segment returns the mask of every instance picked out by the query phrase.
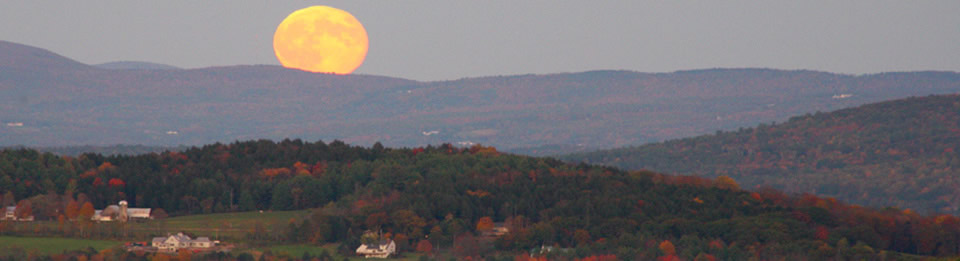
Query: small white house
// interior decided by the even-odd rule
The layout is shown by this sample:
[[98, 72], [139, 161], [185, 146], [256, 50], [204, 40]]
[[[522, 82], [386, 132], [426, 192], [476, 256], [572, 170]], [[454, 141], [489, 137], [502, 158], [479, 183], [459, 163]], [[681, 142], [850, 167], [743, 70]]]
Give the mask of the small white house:
[[16, 208], [15, 206], [9, 206], [5, 208], [4, 209], [4, 213], [2, 217], [0, 217], [0, 220], [15, 220], [16, 218], [15, 212]]
[[34, 216], [30, 216], [23, 218], [18, 218], [16, 215], [16, 206], [9, 206], [5, 208], [4, 209], [3, 213], [4, 212], [2, 216], [0, 216], [0, 220], [25, 221], [34, 221]]
[[362, 255], [366, 258], [387, 258], [391, 255], [396, 254], [396, 246], [393, 240], [388, 239], [386, 240], [381, 240], [375, 244], [362, 244], [356, 251], [357, 255]]

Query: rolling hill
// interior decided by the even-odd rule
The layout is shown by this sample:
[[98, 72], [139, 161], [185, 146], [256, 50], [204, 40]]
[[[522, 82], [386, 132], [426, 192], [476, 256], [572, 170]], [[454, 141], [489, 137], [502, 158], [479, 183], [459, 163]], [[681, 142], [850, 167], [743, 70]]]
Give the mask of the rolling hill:
[[[451, 145], [396, 149], [376, 145], [370, 148], [350, 146], [339, 141], [317, 142], [260, 140], [193, 147], [182, 152], [152, 153], [134, 156], [87, 154], [76, 157], [61, 157], [28, 149], [0, 150], [0, 203], [17, 206], [17, 216], [33, 215], [37, 222], [17, 222], [12, 226], [0, 226], [0, 234], [34, 236], [41, 233], [71, 237], [85, 234], [75, 229], [59, 228], [65, 219], [88, 216], [97, 208], [125, 199], [132, 206], [154, 208], [152, 214], [186, 215], [243, 211], [312, 209], [306, 217], [294, 212], [270, 213], [256, 212], [176, 217], [127, 227], [132, 234], [163, 230], [161, 226], [207, 234], [221, 232], [233, 242], [249, 244], [340, 244], [338, 252], [352, 255], [362, 240], [363, 231], [382, 231], [391, 235], [400, 250], [410, 252], [425, 239], [447, 251], [450, 259], [529, 256], [532, 248], [551, 245], [564, 250], [544, 255], [549, 258], [570, 259], [600, 255], [627, 260], [705, 260], [778, 260], [792, 258], [803, 260], [917, 260], [926, 256], [956, 257], [960, 251], [960, 218], [948, 215], [924, 215], [896, 209], [871, 209], [813, 196], [788, 196], [774, 190], [746, 191], [730, 180], [669, 176], [647, 171], [624, 171], [608, 167], [565, 163], [557, 160], [500, 153], [491, 147], [458, 148]], [[91, 224], [98, 238], [124, 238], [127, 233], [110, 222]], [[484, 236], [500, 221], [509, 230], [501, 236]]]
[[960, 213], [960, 168], [960, 95], [941, 95], [884, 102], [831, 112], [795, 117], [786, 122], [729, 132], [631, 147], [562, 156], [564, 160], [601, 164], [630, 169], [647, 169], [661, 172], [712, 177], [728, 175], [747, 187], [767, 186], [791, 192], [804, 192], [837, 198], [845, 201], [874, 206], [893, 206], [925, 212]]
[[316, 74], [266, 65], [249, 65], [177, 70], [110, 70], [83, 64], [42, 49], [8, 42], [0, 43], [0, 145], [47, 146], [138, 144], [154, 146], [192, 145], [259, 138], [341, 139], [349, 143], [370, 145], [377, 141], [389, 146], [414, 146], [447, 142], [466, 145], [477, 143], [539, 154], [564, 152], [564, 148], [607, 148], [666, 140], [767, 123], [810, 112], [834, 110], [873, 102], [918, 95], [953, 93], [960, 89], [960, 74], [953, 72], [901, 72], [856, 76], [810, 71], [788, 71], [765, 69], [715, 69], [661, 73], [644, 73], [625, 71], [598, 71], [541, 75], [496, 76], [432, 82], [421, 82], [381, 76]]

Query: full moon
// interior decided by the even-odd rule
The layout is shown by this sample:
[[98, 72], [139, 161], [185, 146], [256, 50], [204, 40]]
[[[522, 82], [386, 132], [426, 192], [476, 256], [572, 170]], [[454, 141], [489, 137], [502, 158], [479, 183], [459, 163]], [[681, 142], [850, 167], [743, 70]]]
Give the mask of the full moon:
[[276, 57], [284, 67], [313, 72], [348, 74], [352, 72], [363, 63], [368, 49], [368, 39], [366, 31], [360, 22], [352, 15], [346, 11], [326, 6], [312, 6], [295, 11], [286, 17], [279, 25], [275, 33], [273, 43]]

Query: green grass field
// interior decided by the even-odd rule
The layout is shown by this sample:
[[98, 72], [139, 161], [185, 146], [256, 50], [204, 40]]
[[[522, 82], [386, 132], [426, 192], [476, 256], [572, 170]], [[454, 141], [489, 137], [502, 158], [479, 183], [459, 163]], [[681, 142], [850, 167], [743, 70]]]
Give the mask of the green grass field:
[[266, 225], [278, 223], [287, 224], [290, 219], [299, 219], [304, 217], [311, 212], [308, 210], [300, 210], [298, 211], [273, 211], [260, 213], [256, 211], [199, 215], [193, 215], [169, 218], [165, 221], [168, 228], [174, 229], [197, 230], [204, 231], [218, 227], [249, 230], [254, 228], [255, 223], [259, 221]]
[[[292, 211], [243, 212], [195, 215], [174, 217], [163, 220], [151, 220], [128, 223], [131, 238], [127, 241], [150, 241], [149, 234], [166, 233], [186, 232], [199, 236], [209, 237], [213, 240], [221, 239], [228, 243], [244, 243], [244, 235], [254, 229], [256, 223], [261, 222], [268, 231], [276, 228], [285, 229], [290, 219], [299, 220], [308, 216], [311, 210]], [[58, 254], [66, 250], [76, 250], [91, 247], [99, 250], [122, 245], [122, 241], [94, 240], [67, 238], [17, 237], [0, 236], [0, 250], [4, 246], [19, 246], [28, 251], [36, 251], [43, 254]], [[275, 253], [284, 253], [298, 258], [309, 252], [312, 256], [318, 256], [325, 250], [338, 261], [344, 258], [335, 251], [339, 244], [330, 244], [319, 246], [304, 244], [283, 244], [281, 245], [270, 245], [248, 249], [237, 249], [243, 252], [261, 252], [269, 250]], [[29, 224], [51, 228], [56, 228], [58, 224], [54, 221], [37, 221]], [[394, 260], [416, 260], [420, 256], [415, 253], [407, 253], [403, 257]], [[349, 260], [362, 260], [363, 258], [350, 256]], [[115, 223], [101, 223], [102, 226], [109, 226]]]
[[172, 233], [180, 231], [205, 236], [212, 238], [224, 237], [239, 238], [254, 229], [256, 223], [260, 222], [269, 230], [273, 228], [276, 224], [286, 226], [290, 219], [300, 219], [306, 217], [311, 212], [308, 210], [300, 210], [296, 211], [268, 211], [261, 213], [258, 211], [211, 214], [174, 217], [163, 220], [155, 220], [139, 223], [132, 223], [131, 229], [143, 231], [156, 231], [158, 227], [162, 227], [162, 230]]
[[122, 245], [120, 241], [94, 240], [63, 238], [33, 237], [24, 237], [0, 236], [0, 248], [10, 246], [14, 246], [22, 248], [29, 252], [34, 251], [41, 254], [58, 254], [70, 250], [79, 250], [91, 247], [95, 249], [100, 250]]
[[309, 253], [315, 256], [319, 255], [325, 250], [333, 257], [336, 259], [342, 259], [342, 256], [336, 253], [337, 244], [330, 244], [322, 246], [307, 245], [301, 244], [295, 245], [281, 245], [271, 246], [264, 249], [269, 250], [275, 253], [284, 253], [288, 254], [293, 257], [300, 257], [304, 255], [304, 253]]

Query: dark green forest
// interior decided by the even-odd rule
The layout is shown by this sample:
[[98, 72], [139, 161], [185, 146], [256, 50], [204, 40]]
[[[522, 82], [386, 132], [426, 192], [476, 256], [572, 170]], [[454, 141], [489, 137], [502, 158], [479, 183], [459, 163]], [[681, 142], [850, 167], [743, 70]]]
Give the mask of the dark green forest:
[[744, 186], [751, 188], [762, 186], [793, 192], [806, 192], [870, 206], [895, 206], [925, 213], [959, 213], [960, 189], [960, 95], [943, 95], [896, 100], [836, 111], [795, 117], [784, 123], [763, 125], [753, 128], [626, 148], [562, 156], [565, 160], [606, 165], [635, 170], [646, 169], [660, 172], [711, 177], [726, 175], [734, 178]]
[[[309, 243], [341, 242], [341, 252], [349, 253], [359, 245], [363, 231], [382, 231], [397, 242], [401, 251], [414, 251], [424, 245], [448, 249], [458, 257], [512, 258], [540, 246], [553, 246], [563, 250], [549, 254], [571, 259], [598, 256], [645, 260], [661, 258], [741, 260], [793, 257], [824, 259], [835, 257], [854, 259], [910, 258], [916, 255], [955, 256], [960, 252], [960, 218], [948, 215], [922, 215], [894, 208], [870, 209], [810, 195], [792, 196], [771, 189], [742, 191], [735, 180], [724, 176], [714, 180], [688, 176], [670, 176], [647, 171], [623, 171], [609, 167], [565, 163], [558, 160], [504, 154], [491, 147], [458, 148], [448, 144], [416, 148], [355, 147], [341, 142], [268, 141], [261, 140], [193, 147], [182, 152], [153, 153], [131, 156], [84, 154], [77, 157], [63, 157], [28, 149], [0, 150], [0, 191], [5, 205], [27, 206], [38, 220], [58, 219], [60, 215], [76, 215], [76, 206], [90, 203], [98, 208], [126, 199], [132, 207], [159, 208], [172, 215], [258, 210], [314, 209], [310, 217], [291, 222], [281, 237], [274, 238], [259, 230], [251, 231], [249, 240]], [[495, 238], [488, 235], [492, 223], [507, 227], [510, 232]]]

